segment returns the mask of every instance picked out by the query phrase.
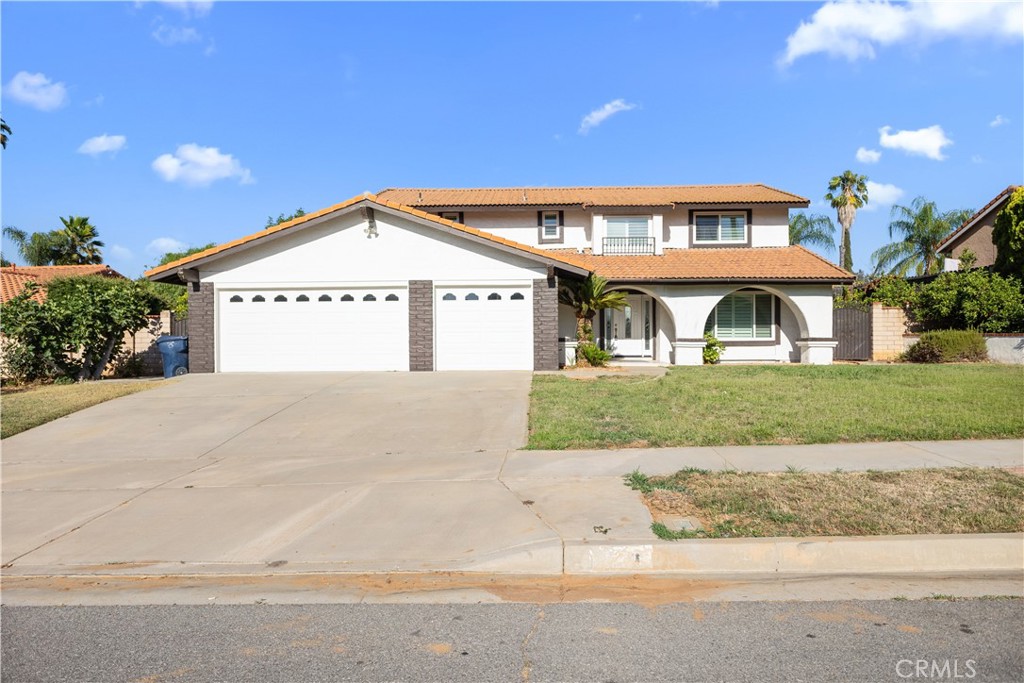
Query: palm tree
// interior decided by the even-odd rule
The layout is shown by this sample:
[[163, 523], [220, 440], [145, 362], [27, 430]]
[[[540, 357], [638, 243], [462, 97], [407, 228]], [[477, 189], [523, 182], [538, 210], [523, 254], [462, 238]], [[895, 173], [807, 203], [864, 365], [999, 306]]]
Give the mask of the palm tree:
[[0, 116], [0, 144], [4, 150], [6, 147], [9, 137], [12, 133], [11, 129], [4, 119]]
[[64, 234], [67, 240], [66, 252], [62, 260], [67, 262], [59, 265], [92, 264], [102, 264], [102, 255], [101, 250], [104, 245], [98, 238], [96, 227], [89, 223], [89, 217], [73, 216], [67, 218], [59, 217], [64, 227], [60, 232]]
[[973, 215], [974, 211], [962, 209], [940, 212], [935, 203], [919, 196], [912, 202], [910, 207], [896, 205], [892, 207], [889, 228], [890, 237], [898, 240], [882, 247], [871, 254], [876, 263], [875, 274], [888, 273], [905, 277], [912, 268], [917, 275], [932, 275], [941, 271], [944, 259], [936, 250], [939, 244]]
[[13, 226], [4, 226], [3, 235], [13, 243], [28, 266], [42, 266], [55, 264], [60, 258], [63, 252], [62, 241], [57, 235], [57, 231], [32, 233], [31, 235]]
[[626, 304], [626, 293], [619, 291], [606, 291], [607, 280], [596, 274], [592, 274], [583, 281], [567, 281], [559, 291], [559, 303], [573, 307], [577, 320], [576, 334], [578, 342], [583, 343], [592, 341], [592, 321], [599, 311], [607, 309], [621, 310]]
[[856, 216], [856, 210], [868, 203], [867, 177], [848, 170], [841, 175], [833, 177], [830, 181], [828, 187], [829, 192], [824, 197], [837, 211], [837, 216], [842, 229], [842, 239], [839, 251], [839, 265], [848, 271], [852, 271], [853, 265], [850, 250], [850, 232]]
[[789, 227], [789, 241], [791, 245], [817, 246], [822, 248], [827, 253], [832, 253], [835, 249], [835, 226], [830, 218], [825, 215], [797, 213], [790, 218]]

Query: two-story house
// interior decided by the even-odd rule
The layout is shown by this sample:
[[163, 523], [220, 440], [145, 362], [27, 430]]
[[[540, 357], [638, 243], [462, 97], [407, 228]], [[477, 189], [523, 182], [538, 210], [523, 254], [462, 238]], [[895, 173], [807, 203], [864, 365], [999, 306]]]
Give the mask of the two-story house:
[[701, 364], [705, 331], [726, 343], [723, 361], [831, 363], [832, 359], [832, 285], [851, 282], [854, 276], [803, 248], [787, 244], [789, 209], [808, 206], [808, 199], [758, 184], [701, 186], [455, 189], [394, 188], [356, 198], [147, 272], [153, 281], [186, 281], [190, 287], [190, 342], [192, 371], [553, 369], [573, 358], [575, 313], [557, 302], [558, 282], [598, 273], [629, 297], [622, 311], [606, 311], [595, 323], [596, 341], [618, 356], [676, 364]]

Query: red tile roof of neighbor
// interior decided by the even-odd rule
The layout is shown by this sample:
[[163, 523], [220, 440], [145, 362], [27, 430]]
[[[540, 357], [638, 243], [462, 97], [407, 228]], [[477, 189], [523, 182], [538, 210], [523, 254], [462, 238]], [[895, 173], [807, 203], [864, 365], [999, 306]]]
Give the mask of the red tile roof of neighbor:
[[624, 256], [614, 255], [576, 255], [578, 259], [589, 269], [609, 280], [649, 280], [694, 281], [707, 280], [730, 281], [790, 281], [853, 282], [853, 275], [803, 247], [794, 245], [785, 247], [762, 247], [666, 249], [663, 255]]
[[1008, 199], [1011, 194], [1022, 186], [1011, 185], [1003, 190], [967, 220], [959, 227], [942, 240], [937, 250], [941, 252], [949, 248], [953, 242], [957, 241], [973, 228], [977, 221], [988, 213], [1003, 201]]
[[[43, 284], [56, 278], [65, 277], [95, 275], [123, 278], [124, 276], [106, 265], [68, 265], [64, 266], [13, 266], [0, 268], [0, 301], [6, 302], [18, 295], [23, 291], [28, 282], [36, 282]], [[40, 302], [45, 299], [45, 289], [40, 289], [32, 298]]]
[[809, 199], [762, 184], [736, 184], [732, 185], [706, 185], [606, 187], [460, 188], [386, 188], [376, 195], [380, 199], [415, 207], [482, 206], [584, 206], [628, 207], [714, 204], [775, 204], [804, 207], [809, 206]]

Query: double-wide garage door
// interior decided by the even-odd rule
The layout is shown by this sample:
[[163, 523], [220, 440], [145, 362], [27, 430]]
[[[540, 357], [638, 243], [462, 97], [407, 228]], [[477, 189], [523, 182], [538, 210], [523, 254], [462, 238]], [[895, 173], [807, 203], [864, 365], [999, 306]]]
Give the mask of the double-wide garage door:
[[[218, 293], [218, 368], [219, 372], [409, 370], [409, 304], [407, 287], [383, 288], [275, 289], [223, 290]], [[416, 335], [434, 334], [434, 368], [438, 370], [533, 370], [533, 328], [531, 287], [462, 286], [434, 288], [434, 330], [415, 330]]]

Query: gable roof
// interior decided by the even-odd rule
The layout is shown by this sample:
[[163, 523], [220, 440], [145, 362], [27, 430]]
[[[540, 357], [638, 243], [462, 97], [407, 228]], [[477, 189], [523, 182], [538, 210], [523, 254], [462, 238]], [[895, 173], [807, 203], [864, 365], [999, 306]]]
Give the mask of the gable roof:
[[943, 253], [952, 248], [955, 243], [968, 236], [981, 222], [987, 215], [1001, 208], [1001, 204], [1020, 186], [1010, 185], [1001, 192], [942, 241], [935, 251]]
[[635, 186], [627, 187], [574, 187], [442, 188], [387, 188], [376, 194], [380, 200], [391, 201], [413, 207], [501, 206], [580, 206], [625, 207], [718, 204], [772, 204], [797, 207], [809, 207], [809, 199], [762, 184], [725, 185]]
[[274, 238], [285, 232], [333, 215], [363, 207], [377, 207], [407, 216], [451, 232], [484, 242], [547, 264], [564, 267], [583, 276], [587, 271], [575, 255], [563, 254], [549, 250], [543, 250], [500, 237], [393, 201], [382, 200], [375, 195], [367, 193], [297, 218], [146, 271], [145, 276], [152, 280], [172, 279], [180, 268], [193, 266], [219, 256], [245, 248], [259, 242]]
[[[21, 294], [28, 282], [36, 282], [43, 284], [57, 278], [66, 277], [97, 275], [121, 278], [125, 277], [107, 265], [92, 265], [32, 266], [12, 266], [0, 268], [0, 301], [6, 302]], [[33, 295], [31, 299], [41, 302], [45, 300], [45, 290], [41, 289]]]
[[848, 283], [855, 279], [852, 274], [801, 246], [796, 245], [784, 247], [763, 247], [666, 249], [663, 255], [627, 256], [603, 255], [579, 255], [586, 266], [606, 279], [617, 281], [670, 281], [674, 282], [725, 281], [731, 282]]

